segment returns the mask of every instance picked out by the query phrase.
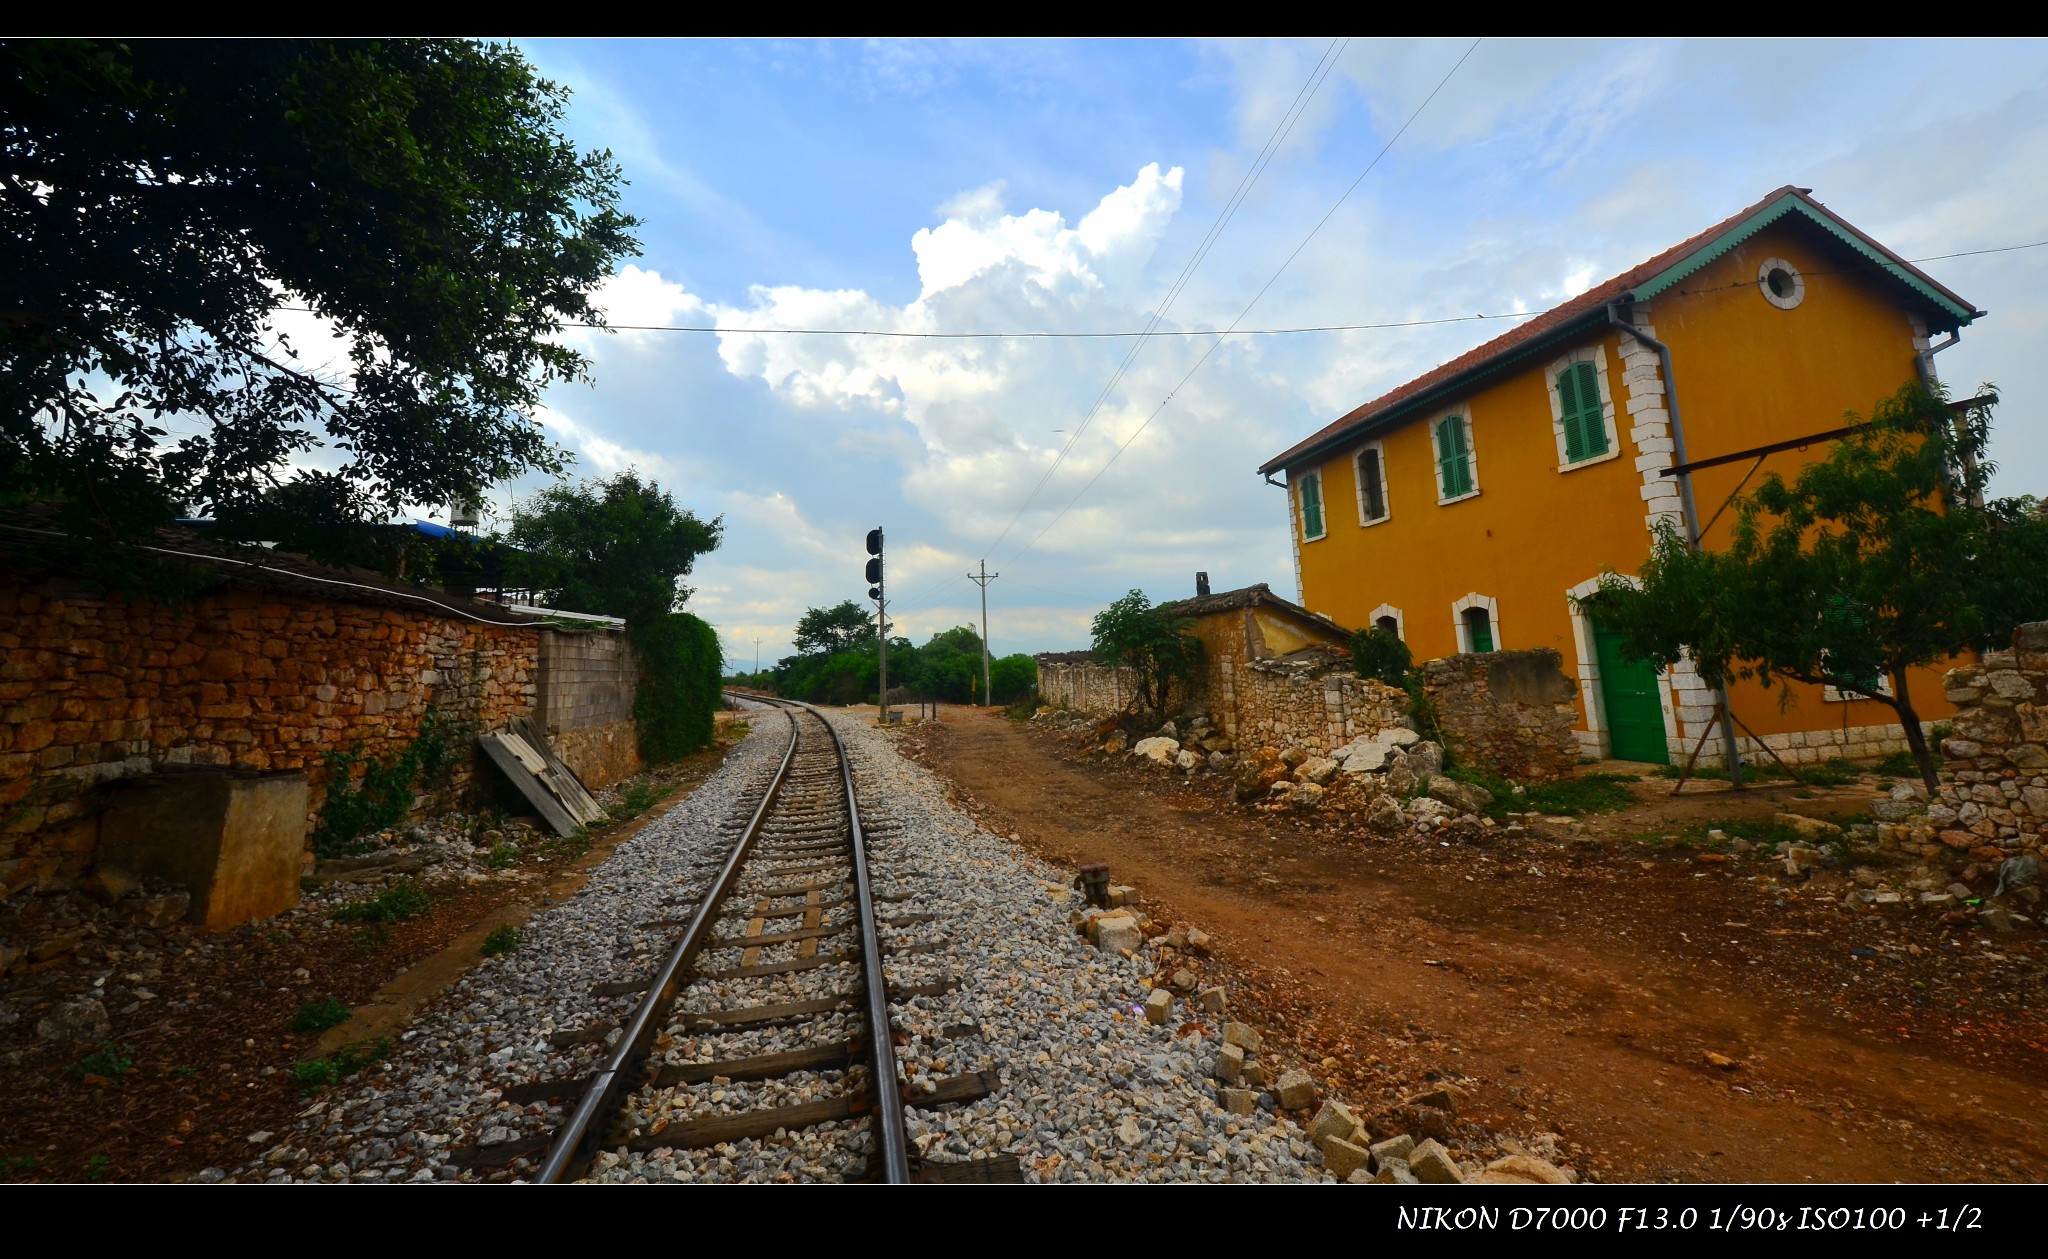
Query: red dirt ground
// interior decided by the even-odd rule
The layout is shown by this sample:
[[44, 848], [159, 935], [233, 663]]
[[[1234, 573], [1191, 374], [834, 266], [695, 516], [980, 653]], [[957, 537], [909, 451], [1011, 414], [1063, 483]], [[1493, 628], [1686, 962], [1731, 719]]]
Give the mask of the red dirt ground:
[[[1393, 1097], [1431, 1074], [1463, 1080], [1472, 1091], [1466, 1115], [1504, 1134], [1558, 1131], [1565, 1159], [1602, 1180], [1801, 1182], [2040, 1180], [2048, 1176], [2048, 1121], [2037, 1102], [2048, 1076], [2043, 939], [2036, 929], [1995, 937], [1911, 906], [1845, 908], [1840, 874], [1790, 886], [1779, 862], [1756, 855], [1719, 860], [1679, 847], [1611, 838], [1591, 843], [1532, 837], [1446, 847], [1411, 834], [1390, 839], [1322, 817], [1306, 820], [1229, 805], [1217, 778], [1190, 784], [1126, 758], [1113, 766], [1055, 735], [987, 711], [948, 708], [941, 723], [907, 730], [903, 748], [951, 780], [960, 805], [1055, 862], [1109, 861], [1115, 881], [1137, 885], [1148, 913], [1211, 930], [1241, 981], [1232, 1003], [1255, 1011], [1354, 1101]], [[1642, 805], [1588, 829], [1612, 836], [1799, 806], [1817, 814], [1845, 805], [1786, 788], [1665, 803], [1666, 783], [1641, 783]]]

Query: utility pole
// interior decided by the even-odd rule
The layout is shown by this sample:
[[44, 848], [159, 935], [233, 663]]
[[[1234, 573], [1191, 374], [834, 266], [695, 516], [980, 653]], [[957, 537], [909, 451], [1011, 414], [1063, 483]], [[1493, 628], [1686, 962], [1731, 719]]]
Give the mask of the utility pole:
[[986, 706], [991, 702], [990, 685], [990, 656], [988, 642], [987, 607], [986, 589], [988, 584], [1000, 575], [987, 572], [985, 559], [979, 562], [980, 574], [967, 573], [969, 579], [975, 581], [981, 590], [982, 626], [981, 638], [983, 671], [982, 705]]
[[759, 645], [762, 640], [760, 636], [754, 636], [752, 640], [754, 647], [754, 675], [758, 680], [759, 666]]

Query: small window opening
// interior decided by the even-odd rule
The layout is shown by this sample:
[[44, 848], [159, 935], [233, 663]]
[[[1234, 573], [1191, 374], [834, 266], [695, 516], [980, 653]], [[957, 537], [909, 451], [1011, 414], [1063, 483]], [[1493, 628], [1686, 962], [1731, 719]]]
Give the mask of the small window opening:
[[1462, 613], [1466, 629], [1468, 650], [1475, 653], [1486, 653], [1494, 651], [1494, 646], [1488, 611], [1482, 607], [1466, 608]]
[[1783, 268], [1776, 268], [1767, 273], [1766, 282], [1772, 294], [1781, 299], [1790, 297], [1794, 291], [1794, 281], [1790, 273]]
[[1393, 616], [1380, 616], [1375, 623], [1376, 627], [1392, 635], [1399, 636], [1399, 628], [1398, 621]]

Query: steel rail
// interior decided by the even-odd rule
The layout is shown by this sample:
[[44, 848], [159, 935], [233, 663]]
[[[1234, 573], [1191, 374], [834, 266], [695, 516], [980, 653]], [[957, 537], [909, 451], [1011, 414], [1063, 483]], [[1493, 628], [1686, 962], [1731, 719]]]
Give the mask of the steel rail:
[[847, 805], [848, 821], [855, 876], [867, 1018], [869, 1026], [868, 1057], [876, 1155], [880, 1158], [880, 1179], [889, 1184], [909, 1183], [908, 1146], [901, 1087], [899, 1083], [871, 878], [850, 763], [837, 729], [814, 706], [801, 704], [823, 722], [839, 758]]
[[711, 932], [722, 903], [730, 891], [794, 761], [801, 734], [795, 712], [784, 710], [790, 721], [790, 741], [775, 774], [740, 839], [625, 1028], [625, 1034], [585, 1090], [574, 1112], [559, 1131], [541, 1168], [534, 1174], [534, 1183], [559, 1184], [572, 1169], [593, 1157], [605, 1135], [598, 1122], [612, 1114], [621, 1092], [657, 1036], [678, 991], [680, 977]]

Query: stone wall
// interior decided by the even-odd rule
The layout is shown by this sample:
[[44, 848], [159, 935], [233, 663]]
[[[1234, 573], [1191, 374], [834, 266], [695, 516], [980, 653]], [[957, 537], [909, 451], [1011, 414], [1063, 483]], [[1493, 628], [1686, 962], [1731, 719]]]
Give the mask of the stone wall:
[[1214, 717], [1240, 748], [1300, 746], [1321, 757], [1361, 736], [1369, 737], [1388, 727], [1405, 725], [1406, 693], [1375, 680], [1363, 679], [1350, 669], [1331, 667], [1338, 658], [1331, 655], [1320, 662], [1221, 660], [1218, 664]]
[[[317, 815], [328, 780], [326, 752], [359, 748], [368, 756], [391, 753], [412, 740], [429, 705], [494, 729], [535, 702], [539, 636], [533, 628], [492, 626], [411, 609], [332, 602], [302, 592], [231, 587], [168, 605], [61, 578], [25, 581], [0, 576], [0, 895], [33, 880], [68, 882], [91, 868], [98, 840], [95, 786], [173, 766], [215, 766], [257, 771], [304, 770], [311, 782], [309, 809]], [[458, 762], [448, 791], [461, 791], [478, 765], [471, 757]]]
[[[1940, 747], [1948, 765], [1938, 800], [1929, 808], [1929, 820], [1939, 827], [1941, 842], [1954, 849], [1995, 849], [1999, 855], [2041, 850], [2048, 827], [2048, 621], [2020, 626], [2010, 649], [1986, 653], [1981, 663], [1950, 670], [1945, 679], [1946, 698], [1959, 707], [1951, 721], [1953, 733]], [[1993, 852], [1975, 854], [1988, 859]]]
[[1132, 670], [1122, 666], [1111, 667], [1098, 662], [1090, 652], [1042, 653], [1034, 658], [1038, 669], [1038, 691], [1043, 704], [1106, 717], [1123, 714], [1136, 691], [1136, 679]]
[[594, 790], [641, 771], [633, 713], [637, 683], [637, 660], [630, 638], [622, 631], [547, 629], [539, 632], [536, 696], [539, 715], [562, 759]]
[[1540, 781], [1568, 776], [1577, 764], [1581, 750], [1574, 729], [1578, 719], [1574, 685], [1562, 674], [1559, 652], [1546, 648], [1485, 653], [1465, 653], [1430, 661], [1421, 666], [1424, 691], [1431, 700], [1449, 750], [1459, 762], [1517, 781]]

